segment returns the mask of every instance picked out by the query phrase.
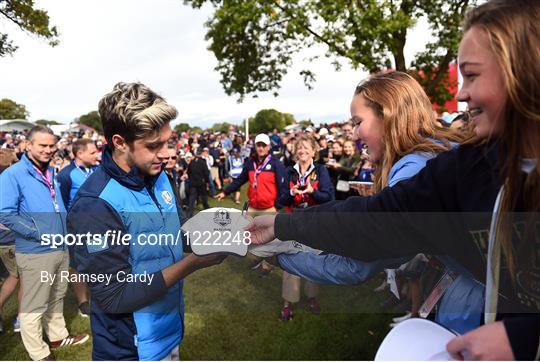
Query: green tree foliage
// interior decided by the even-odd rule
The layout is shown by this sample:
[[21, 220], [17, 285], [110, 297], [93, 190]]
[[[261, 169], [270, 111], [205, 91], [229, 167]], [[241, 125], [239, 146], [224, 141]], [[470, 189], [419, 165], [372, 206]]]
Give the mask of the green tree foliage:
[[26, 119], [29, 117], [30, 113], [27, 111], [25, 106], [17, 103], [9, 99], [5, 98], [0, 100], [0, 119]]
[[[217, 58], [218, 64], [215, 69], [220, 72], [222, 84], [227, 95], [237, 94], [241, 101], [246, 95], [272, 91], [276, 96], [282, 80], [292, 65], [293, 55], [316, 44], [323, 44], [327, 50], [325, 56], [331, 58], [337, 71], [342, 67], [343, 61], [347, 61], [353, 68], [374, 72], [390, 68], [407, 72], [404, 51], [408, 32], [422, 16], [426, 18], [432, 31], [433, 41], [427, 44], [425, 51], [418, 54], [412, 62], [414, 68], [412, 72], [423, 84], [428, 94], [438, 103], [443, 103], [448, 96], [446, 89], [440, 86], [447, 76], [448, 65], [455, 59], [460, 36], [459, 25], [467, 8], [475, 5], [477, 0], [276, 0], [269, 1], [251, 0], [183, 0], [187, 4], [199, 8], [209, 2], [216, 8], [213, 16], [206, 24], [208, 30], [205, 38], [210, 42], [209, 48]], [[316, 76], [312, 69], [303, 69], [300, 73], [307, 87], [311, 89]]]
[[249, 130], [251, 134], [266, 133], [273, 131], [275, 129], [281, 130], [288, 125], [295, 123], [294, 117], [290, 114], [286, 113], [282, 113], [274, 109], [263, 109], [258, 112], [254, 117], [249, 118]]
[[215, 132], [228, 132], [229, 128], [232, 124], [231, 124], [227, 122], [222, 122], [224, 123], [215, 123], [210, 129]]
[[298, 123], [304, 127], [310, 127], [314, 126], [313, 122], [309, 119], [307, 120], [303, 120], [299, 122]]
[[185, 132], [191, 129], [191, 126], [187, 123], [178, 123], [174, 128], [175, 131], [179, 133], [184, 132]]
[[99, 132], [102, 132], [102, 125], [100, 116], [98, 112], [99, 111], [93, 111], [81, 116], [74, 121], [76, 122], [93, 128]]
[[[50, 46], [55, 46], [59, 44], [57, 28], [49, 24], [49, 18], [48, 14], [45, 10], [35, 9], [33, 0], [0, 0], [0, 19], [13, 23], [25, 32], [46, 40]], [[0, 57], [10, 55], [19, 48], [11, 41], [6, 33], [0, 32]]]
[[47, 126], [52, 125], [56, 125], [60, 124], [60, 123], [54, 120], [49, 120], [42, 119], [35, 121], [35, 124]]

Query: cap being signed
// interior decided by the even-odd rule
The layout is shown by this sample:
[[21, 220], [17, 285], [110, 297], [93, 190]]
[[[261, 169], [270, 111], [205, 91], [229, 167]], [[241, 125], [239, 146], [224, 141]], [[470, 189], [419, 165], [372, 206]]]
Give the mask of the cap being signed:
[[247, 253], [248, 247], [251, 243], [251, 233], [242, 229], [249, 224], [249, 220], [245, 218], [241, 210], [230, 208], [211, 208], [200, 212], [189, 220], [182, 226], [182, 230], [186, 233], [187, 244], [190, 245], [194, 253], [199, 256], [218, 253], [228, 253], [244, 257]]

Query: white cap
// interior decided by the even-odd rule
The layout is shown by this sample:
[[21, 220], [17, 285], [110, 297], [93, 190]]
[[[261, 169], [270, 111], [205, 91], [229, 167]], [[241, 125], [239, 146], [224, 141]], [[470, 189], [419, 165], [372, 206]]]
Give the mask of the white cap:
[[187, 152], [184, 157], [187, 158], [192, 158], [193, 156], [194, 155], [190, 152]]
[[319, 135], [323, 136], [328, 135], [329, 131], [328, 133], [328, 129], [323, 127], [323, 129], [322, 127], [319, 131]]
[[268, 135], [261, 133], [262, 134], [258, 134], [255, 139], [255, 144], [260, 142], [266, 144], [266, 145], [270, 145], [270, 139]]

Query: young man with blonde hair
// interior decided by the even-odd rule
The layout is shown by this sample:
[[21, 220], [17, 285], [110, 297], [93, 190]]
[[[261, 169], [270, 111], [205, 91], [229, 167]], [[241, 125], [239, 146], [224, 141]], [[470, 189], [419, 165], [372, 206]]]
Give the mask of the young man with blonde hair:
[[[174, 193], [163, 169], [164, 163], [169, 157], [167, 144], [172, 132], [169, 124], [177, 115], [177, 110], [145, 85], [138, 83], [118, 83], [99, 103], [99, 111], [107, 144], [103, 150], [101, 165], [80, 188], [68, 214], [68, 231], [82, 237], [85, 242], [75, 247], [75, 264], [81, 276], [86, 277], [91, 291], [91, 324], [93, 335], [93, 360], [147, 360], [178, 359], [178, 346], [183, 336], [183, 315], [182, 279], [196, 270], [221, 262], [224, 256], [198, 257], [192, 254], [183, 258], [182, 241], [168, 240], [155, 244], [144, 242], [152, 235], [177, 235], [180, 229], [180, 221]], [[92, 234], [91, 240], [84, 237]]]

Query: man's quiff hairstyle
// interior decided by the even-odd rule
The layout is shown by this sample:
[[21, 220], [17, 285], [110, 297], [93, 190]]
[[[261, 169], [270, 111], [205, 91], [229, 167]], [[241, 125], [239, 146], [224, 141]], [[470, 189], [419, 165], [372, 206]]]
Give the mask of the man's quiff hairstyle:
[[104, 96], [100, 101], [98, 106], [104, 133], [107, 143], [112, 147], [112, 138], [114, 134], [121, 135], [129, 144], [134, 141], [156, 133], [166, 124], [176, 118], [178, 113], [175, 107], [169, 104], [160, 96], [143, 84], [139, 83], [124, 83], [120, 82], [115, 85], [112, 91]]

